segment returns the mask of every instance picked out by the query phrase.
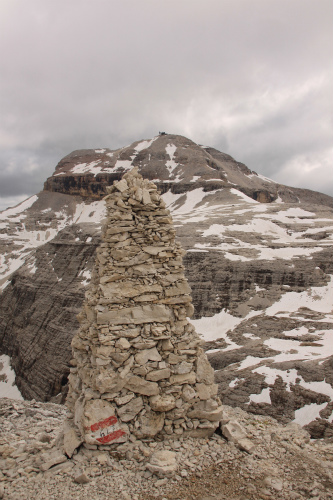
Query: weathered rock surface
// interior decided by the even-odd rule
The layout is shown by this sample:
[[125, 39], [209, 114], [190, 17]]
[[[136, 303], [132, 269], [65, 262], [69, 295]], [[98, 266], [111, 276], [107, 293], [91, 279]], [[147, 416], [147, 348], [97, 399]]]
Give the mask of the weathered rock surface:
[[[3, 352], [10, 355], [17, 375], [17, 383], [24, 396], [47, 399], [60, 393], [66, 387], [70, 356], [70, 341], [78, 327], [76, 316], [81, 306], [100, 238], [101, 222], [105, 214], [101, 198], [114, 175], [119, 179], [127, 169], [136, 164], [145, 177], [156, 180], [174, 219], [179, 240], [187, 252], [184, 261], [186, 276], [192, 289], [195, 329], [205, 336], [209, 359], [216, 371], [220, 394], [226, 403], [275, 417], [284, 422], [295, 420], [308, 426], [313, 438], [332, 434], [332, 334], [333, 318], [330, 304], [323, 299], [332, 295], [332, 198], [306, 190], [290, 188], [262, 178], [228, 156], [211, 149], [200, 147], [183, 137], [167, 135], [112, 152], [91, 150], [75, 152], [61, 161], [45, 190], [21, 205], [0, 215], [1, 279], [3, 290], [0, 302], [0, 345]], [[133, 256], [133, 272], [151, 278], [142, 254]], [[128, 236], [125, 230], [115, 236], [121, 249]], [[139, 337], [137, 330], [133, 328], [127, 332], [127, 339]], [[114, 362], [124, 363], [123, 354], [114, 352]], [[128, 290], [134, 301], [138, 290]], [[150, 297], [159, 292], [144, 290]], [[108, 339], [105, 335], [103, 344], [107, 347]]]

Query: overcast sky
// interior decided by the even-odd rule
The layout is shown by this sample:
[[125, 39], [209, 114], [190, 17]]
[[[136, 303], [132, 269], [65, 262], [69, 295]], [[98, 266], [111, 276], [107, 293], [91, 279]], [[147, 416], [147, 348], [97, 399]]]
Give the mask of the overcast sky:
[[127, 145], [136, 140], [154, 137], [160, 130], [185, 136], [198, 143], [211, 146], [229, 154], [255, 171], [287, 185], [309, 188], [333, 195], [333, 128], [332, 107], [333, 85], [333, 0], [0, 0], [0, 209], [14, 205], [23, 198], [40, 191], [46, 178], [51, 175], [58, 161], [74, 149], [108, 147], [113, 149]]

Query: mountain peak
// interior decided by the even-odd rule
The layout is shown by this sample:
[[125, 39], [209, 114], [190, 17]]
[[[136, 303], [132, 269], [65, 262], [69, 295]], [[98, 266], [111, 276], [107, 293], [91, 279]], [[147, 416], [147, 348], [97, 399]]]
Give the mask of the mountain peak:
[[245, 165], [227, 154], [210, 147], [200, 145], [181, 135], [163, 133], [150, 139], [138, 140], [127, 146], [114, 150], [107, 148], [76, 150], [64, 157], [58, 164], [53, 175], [45, 181], [44, 190], [66, 194], [77, 195], [100, 200], [106, 193], [106, 187], [114, 181], [120, 179], [124, 173], [130, 170], [134, 167], [138, 167], [139, 173], [144, 177], [155, 182], [163, 193], [169, 191], [176, 193], [191, 191], [197, 188], [203, 188], [205, 192], [223, 188], [228, 189], [237, 189], [251, 198], [260, 202], [269, 203], [278, 199], [290, 203], [297, 203], [304, 201], [331, 206], [332, 198], [326, 195], [307, 190], [293, 188], [281, 185], [251, 170]]

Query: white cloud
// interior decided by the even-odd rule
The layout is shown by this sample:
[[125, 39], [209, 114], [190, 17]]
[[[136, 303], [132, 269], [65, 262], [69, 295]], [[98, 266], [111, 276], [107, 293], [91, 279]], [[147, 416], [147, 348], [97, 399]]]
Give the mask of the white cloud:
[[327, 184], [326, 153], [331, 143], [332, 123], [330, 111], [333, 77], [329, 72], [333, 39], [333, 5], [330, 0], [281, 0], [277, 2], [262, 0], [206, 0], [156, 2], [152, 0], [113, 2], [106, 0], [78, 0], [50, 2], [30, 0], [28, 10], [23, 0], [2, 0], [0, 10], [0, 40], [1, 62], [0, 101], [2, 111], [0, 131], [0, 194], [19, 194], [27, 191], [22, 180], [15, 185], [10, 175], [26, 176], [30, 194], [43, 183], [61, 157], [75, 149], [108, 147], [117, 148], [136, 140], [153, 137], [159, 130], [182, 134], [197, 142], [207, 144], [230, 154], [258, 172], [284, 183], [285, 168], [294, 169], [290, 175], [301, 188], [304, 183], [294, 159], [303, 156], [316, 165], [316, 190], [333, 192]]

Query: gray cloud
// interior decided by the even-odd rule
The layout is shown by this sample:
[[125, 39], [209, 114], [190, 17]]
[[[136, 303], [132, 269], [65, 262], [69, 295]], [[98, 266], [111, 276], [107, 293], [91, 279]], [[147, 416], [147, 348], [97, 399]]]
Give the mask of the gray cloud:
[[333, 185], [329, 173], [332, 144], [332, 124], [331, 103], [332, 87], [333, 5], [330, 0], [234, 0], [171, 0], [167, 2], [152, 0], [95, 0], [50, 1], [30, 0], [29, 8], [24, 0], [2, 0], [0, 7], [0, 100], [1, 114], [0, 137], [0, 198], [28, 195], [39, 191], [61, 157], [75, 149], [90, 147], [119, 147], [140, 139], [152, 137], [161, 129], [187, 136], [197, 142], [213, 146], [230, 154], [253, 169], [278, 181], [333, 194]]

